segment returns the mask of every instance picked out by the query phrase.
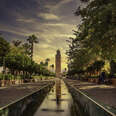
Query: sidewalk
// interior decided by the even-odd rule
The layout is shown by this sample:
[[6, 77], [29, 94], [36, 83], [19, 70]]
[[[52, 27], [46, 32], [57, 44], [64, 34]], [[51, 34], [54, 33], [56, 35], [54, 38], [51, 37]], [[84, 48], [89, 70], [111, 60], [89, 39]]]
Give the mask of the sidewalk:
[[99, 84], [91, 83], [87, 82], [83, 82], [78, 80], [65, 79], [68, 83], [68, 84], [73, 86], [80, 90], [90, 97], [91, 98], [98, 102], [99, 103], [103, 105], [109, 109], [114, 108], [112, 109], [116, 110], [116, 86], [109, 85]]
[[14, 101], [19, 99], [27, 95], [32, 93], [33, 92], [37, 91], [37, 90], [45, 85], [49, 84], [51, 81], [39, 81], [41, 82], [34, 83], [30, 83], [17, 85], [13, 86], [5, 87], [0, 87], [0, 108], [13, 102]]

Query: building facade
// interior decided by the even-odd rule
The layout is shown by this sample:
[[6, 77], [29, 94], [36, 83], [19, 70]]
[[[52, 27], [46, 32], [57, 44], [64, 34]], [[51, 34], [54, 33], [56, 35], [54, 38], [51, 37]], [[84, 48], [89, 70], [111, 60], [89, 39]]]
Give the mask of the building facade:
[[57, 50], [57, 52], [55, 58], [55, 69], [56, 77], [60, 77], [61, 75], [61, 55], [60, 50]]

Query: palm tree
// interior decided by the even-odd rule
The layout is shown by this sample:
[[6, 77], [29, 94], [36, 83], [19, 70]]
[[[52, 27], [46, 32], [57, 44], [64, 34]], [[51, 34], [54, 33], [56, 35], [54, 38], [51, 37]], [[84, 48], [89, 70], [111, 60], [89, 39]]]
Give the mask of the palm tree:
[[52, 70], [53, 73], [54, 71], [54, 64], [50, 65], [50, 66]]
[[42, 60], [40, 63], [40, 65], [42, 65], [43, 67], [44, 64]]
[[25, 43], [22, 45], [24, 49], [26, 54], [29, 55], [30, 55], [30, 47], [29, 43]]
[[48, 64], [50, 60], [48, 57], [45, 61], [45, 64], [48, 69]]
[[29, 42], [30, 46], [30, 56], [32, 60], [33, 58], [33, 53], [34, 43], [39, 43], [39, 41], [37, 37], [33, 34], [34, 35], [28, 36], [30, 37], [26, 40]]
[[19, 40], [13, 40], [12, 42], [15, 47], [19, 47], [22, 42]]

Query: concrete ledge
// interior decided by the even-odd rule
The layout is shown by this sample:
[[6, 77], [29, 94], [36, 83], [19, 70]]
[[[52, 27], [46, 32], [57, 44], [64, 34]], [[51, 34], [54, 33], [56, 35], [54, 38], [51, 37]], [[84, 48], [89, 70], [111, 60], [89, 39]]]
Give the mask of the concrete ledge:
[[92, 99], [84, 93], [78, 89], [76, 88], [72, 85], [69, 85], [65, 80], [65, 82], [68, 87], [68, 88], [72, 95], [75, 101], [81, 105], [83, 109], [84, 112], [87, 113], [87, 116], [116, 116], [113, 112], [110, 111], [100, 104], [96, 102], [96, 101]]
[[[41, 87], [37, 90], [33, 92], [28, 94], [29, 95], [26, 95], [23, 97], [14, 101], [9, 104], [5, 106], [0, 108], [0, 116], [2, 115], [5, 116], [3, 115], [8, 116], [21, 116], [22, 114], [26, 109], [30, 103], [36, 101], [35, 103], [38, 102], [38, 104], [42, 104], [41, 103], [45, 96], [54, 84], [54, 82], [52, 82], [48, 84], [43, 86], [44, 87]], [[36, 99], [39, 98], [39, 99], [37, 102]]]

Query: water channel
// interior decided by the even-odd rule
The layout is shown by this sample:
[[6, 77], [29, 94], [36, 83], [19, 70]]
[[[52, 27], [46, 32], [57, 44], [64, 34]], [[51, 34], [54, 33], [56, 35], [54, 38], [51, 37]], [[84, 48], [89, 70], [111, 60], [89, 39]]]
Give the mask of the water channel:
[[64, 80], [57, 79], [54, 86], [50, 89], [51, 88], [45, 88], [45, 89], [38, 92], [33, 95], [28, 97], [23, 100], [8, 107], [2, 110], [0, 110], [0, 116], [86, 116], [83, 113], [82, 108], [80, 108], [78, 104], [74, 102], [72, 97], [70, 93], [69, 92], [67, 87], [63, 81]]
[[58, 79], [57, 81], [56, 79], [56, 82], [54, 86], [45, 98], [40, 106], [36, 111], [33, 116], [83, 116], [83, 114], [77, 105], [78, 104], [75, 104], [70, 93], [69, 93], [67, 88], [64, 82], [63, 81]]

